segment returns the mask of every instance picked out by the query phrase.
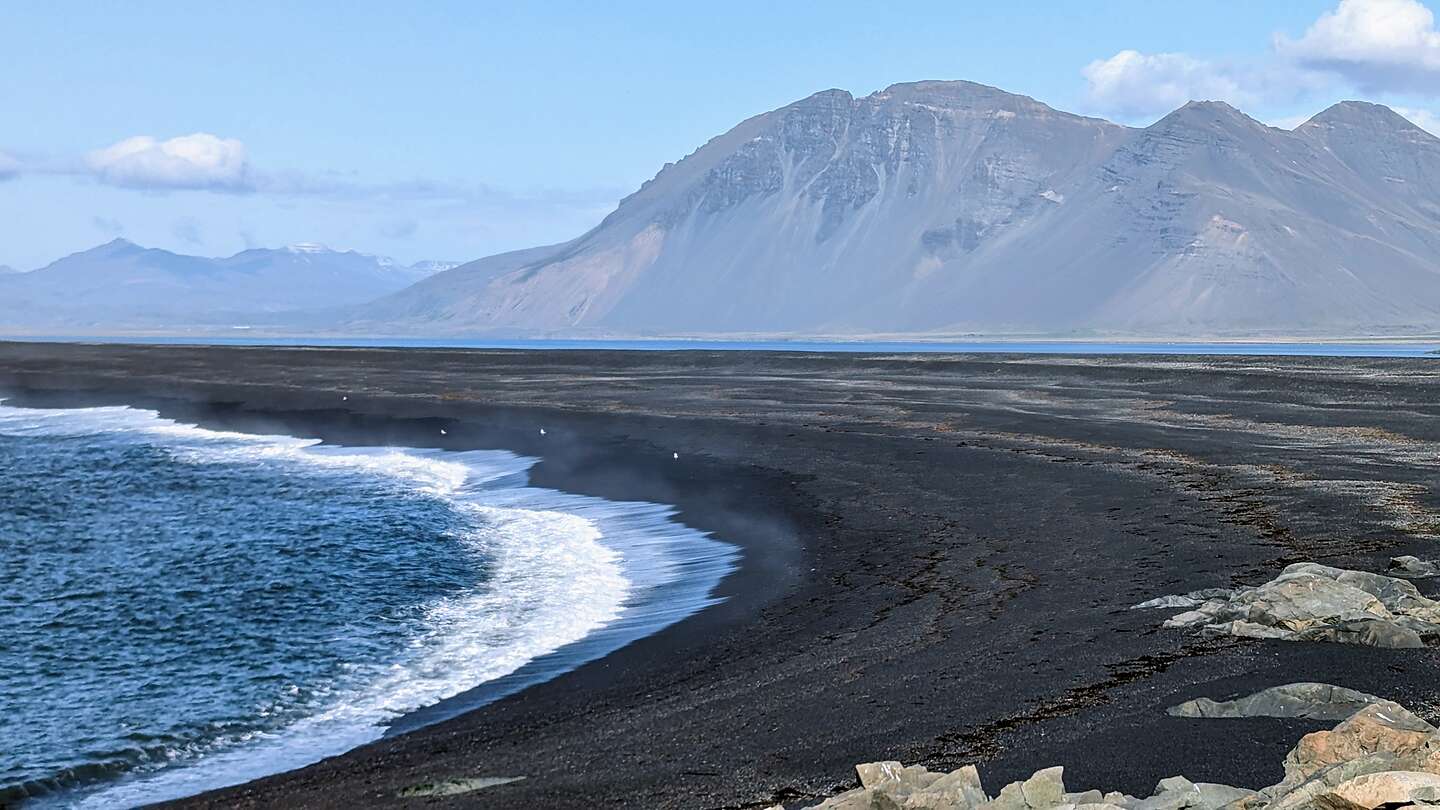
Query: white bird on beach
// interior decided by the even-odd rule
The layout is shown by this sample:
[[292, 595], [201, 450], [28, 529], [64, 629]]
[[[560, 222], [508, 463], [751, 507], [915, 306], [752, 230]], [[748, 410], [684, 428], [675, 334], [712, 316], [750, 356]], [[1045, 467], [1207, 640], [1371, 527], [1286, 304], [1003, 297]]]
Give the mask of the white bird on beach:
[[679, 456], [678, 452], [674, 452], [673, 455], [673, 459], [678, 460]]
[[446, 430], [442, 428], [441, 430], [440, 428], [440, 434], [443, 435], [448, 435]]
[[546, 435], [546, 431], [543, 427], [539, 429], [539, 435], [544, 436]]
[[342, 394], [342, 401], [348, 401], [348, 396], [343, 396]]

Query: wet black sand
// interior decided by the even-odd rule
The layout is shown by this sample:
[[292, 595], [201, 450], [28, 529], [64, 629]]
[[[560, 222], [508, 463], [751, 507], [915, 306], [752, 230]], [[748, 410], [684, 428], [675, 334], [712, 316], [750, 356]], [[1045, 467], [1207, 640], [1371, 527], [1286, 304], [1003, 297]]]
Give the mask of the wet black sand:
[[308, 768], [190, 800], [190, 805], [351, 807], [414, 803], [395, 796], [404, 787], [450, 777], [525, 776], [526, 780], [432, 803], [494, 807], [745, 807], [814, 800], [852, 785], [854, 762], [891, 758], [946, 768], [977, 760], [991, 789], [1046, 765], [1065, 764], [1067, 785], [1148, 793], [1158, 779], [1181, 772], [1193, 779], [1257, 787], [1278, 780], [1282, 755], [1311, 724], [1277, 720], [1207, 721], [1167, 718], [1164, 707], [1201, 694], [1217, 697], [1296, 680], [1320, 680], [1363, 689], [1424, 709], [1440, 692], [1435, 651], [1381, 651], [1332, 645], [1198, 639], [1157, 628], [1164, 615], [1125, 609], [1151, 596], [1271, 577], [1283, 564], [1304, 559], [1380, 571], [1393, 553], [1440, 558], [1440, 362], [1421, 360], [684, 353], [142, 347], [0, 344], [0, 393], [33, 404], [139, 404], [224, 427], [313, 435], [337, 442], [504, 448], [542, 456], [535, 483], [588, 495], [676, 503], [684, 521], [743, 547], [742, 568], [721, 586], [727, 602], [545, 685]]

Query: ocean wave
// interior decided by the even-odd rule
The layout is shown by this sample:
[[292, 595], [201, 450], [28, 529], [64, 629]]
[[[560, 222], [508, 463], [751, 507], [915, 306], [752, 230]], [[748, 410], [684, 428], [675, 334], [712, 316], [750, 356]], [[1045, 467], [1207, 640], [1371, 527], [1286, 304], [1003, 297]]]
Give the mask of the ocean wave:
[[408, 448], [331, 446], [314, 439], [217, 431], [162, 418], [156, 412], [130, 408], [28, 409], [0, 405], [0, 436], [121, 436], [161, 447], [181, 464], [278, 464], [301, 474], [309, 467], [379, 477], [426, 497], [443, 499], [463, 519], [452, 532], [459, 551], [486, 560], [485, 581], [420, 606], [402, 652], [382, 666], [350, 661], [351, 678], [333, 690], [315, 685], [313, 711], [277, 729], [239, 729], [204, 742], [138, 745], [133, 757], [110, 757], [109, 764], [79, 769], [88, 776], [124, 774], [84, 789], [51, 794], [44, 803], [109, 808], [174, 798], [298, 767], [378, 739], [390, 728], [407, 728], [467, 710], [595, 659], [714, 603], [713, 589], [736, 562], [735, 548], [675, 522], [672, 507], [648, 503], [617, 502], [529, 487], [526, 473], [538, 460], [503, 451], [448, 451]]

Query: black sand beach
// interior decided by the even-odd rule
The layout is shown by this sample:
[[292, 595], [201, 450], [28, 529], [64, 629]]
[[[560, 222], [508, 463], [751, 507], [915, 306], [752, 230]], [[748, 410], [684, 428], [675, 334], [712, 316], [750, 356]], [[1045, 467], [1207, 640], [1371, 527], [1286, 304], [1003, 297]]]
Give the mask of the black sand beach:
[[1158, 628], [1162, 616], [1128, 607], [1157, 595], [1264, 580], [1300, 559], [1382, 572], [1390, 555], [1440, 556], [1440, 366], [1433, 361], [1305, 358], [1103, 357], [145, 347], [0, 343], [0, 394], [21, 405], [134, 404], [217, 427], [314, 436], [350, 444], [504, 448], [543, 458], [532, 474], [537, 485], [602, 497], [674, 503], [682, 521], [742, 547], [742, 565], [720, 588], [726, 602], [555, 680], [467, 713], [464, 697], [437, 713], [458, 715], [298, 771], [193, 798], [179, 805], [359, 807], [411, 804], [396, 794], [410, 786], [452, 777], [525, 776], [525, 780], [427, 804], [496, 807], [738, 808], [817, 800], [854, 784], [853, 763], [891, 758], [948, 770], [973, 761], [994, 786], [1061, 763], [1068, 784], [1146, 793], [1166, 775], [1257, 787], [1277, 780], [1283, 755], [1303, 732], [1329, 725], [1270, 719], [1203, 721], [1167, 717], [1164, 708], [1202, 694], [1216, 698], [1297, 680], [1329, 681], [1423, 708], [1440, 694], [1434, 651], [1206, 638]]

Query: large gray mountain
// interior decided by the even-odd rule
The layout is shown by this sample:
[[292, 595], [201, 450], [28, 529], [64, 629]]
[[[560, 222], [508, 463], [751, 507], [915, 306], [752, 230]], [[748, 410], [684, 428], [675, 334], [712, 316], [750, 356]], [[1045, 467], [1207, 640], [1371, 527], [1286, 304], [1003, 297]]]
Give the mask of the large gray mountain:
[[206, 258], [147, 248], [120, 239], [61, 259], [46, 267], [27, 273], [0, 276], [0, 332], [22, 330], [158, 329], [173, 330], [209, 326], [231, 326], [274, 321], [280, 313], [359, 303], [392, 293], [451, 265], [428, 262], [409, 267], [386, 258], [333, 250], [307, 243], [280, 249], [250, 249], [226, 258]]
[[593, 230], [569, 243], [482, 259], [350, 312], [347, 328], [382, 331], [632, 334], [769, 333], [1110, 333], [1153, 334], [1434, 332], [1440, 321], [1440, 141], [1384, 107], [1354, 102], [1335, 105], [1292, 132], [1267, 127], [1223, 103], [1190, 103], [1148, 128], [1134, 129], [1062, 112], [1029, 98], [966, 82], [924, 82], [894, 86], [863, 98], [833, 89], [748, 120], [660, 172]]

